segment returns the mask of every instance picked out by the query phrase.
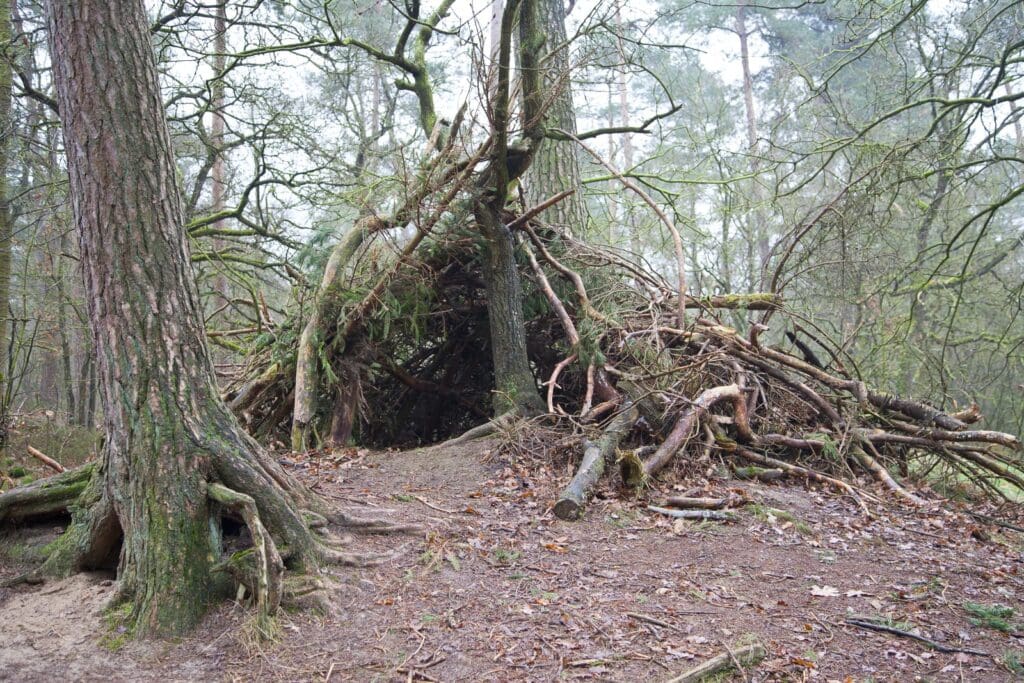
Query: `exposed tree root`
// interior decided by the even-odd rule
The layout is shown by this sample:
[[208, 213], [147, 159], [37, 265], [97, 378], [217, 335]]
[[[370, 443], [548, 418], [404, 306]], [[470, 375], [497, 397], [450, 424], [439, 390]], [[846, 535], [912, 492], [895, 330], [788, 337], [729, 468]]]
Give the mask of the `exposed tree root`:
[[472, 428], [462, 434], [443, 443], [442, 446], [449, 446], [461, 444], [494, 435], [508, 428], [515, 420], [518, 416], [518, 412], [513, 410], [503, 413], [487, 422]]
[[243, 584], [254, 594], [257, 608], [262, 616], [268, 617], [277, 611], [281, 601], [284, 564], [273, 539], [262, 523], [254, 500], [251, 496], [234, 491], [220, 484], [212, 483], [207, 486], [210, 498], [224, 507], [241, 515], [252, 536], [253, 542], [252, 548], [235, 553], [224, 566], [238, 582]]
[[[208, 482], [205, 489], [211, 504], [209, 529], [219, 538], [223, 517], [235, 518], [245, 525], [252, 544], [227, 553], [209, 569], [214, 573], [226, 573], [253, 598], [259, 622], [265, 625], [282, 604], [329, 609], [322, 569], [328, 565], [368, 566], [392, 560], [406, 551], [405, 546], [384, 554], [359, 553], [345, 549], [347, 540], [328, 531], [331, 527], [372, 534], [417, 533], [421, 527], [353, 516], [343, 512], [322, 509], [318, 499], [283, 472], [263, 472], [253, 481], [243, 474], [250, 471], [243, 462], [233, 462], [234, 482], [248, 485], [257, 495], [246, 494], [219, 482]], [[72, 523], [39, 568], [5, 581], [6, 586], [22, 583], [41, 583], [48, 578], [61, 578], [80, 569], [116, 564], [116, 551], [121, 531], [107, 497], [99, 487], [101, 477], [96, 475], [96, 465], [90, 464], [0, 495], [0, 522], [20, 522], [72, 511]], [[136, 588], [130, 578], [122, 575], [113, 604], [131, 601]], [[295, 506], [313, 504], [316, 510], [300, 509], [295, 517], [279, 506]], [[259, 497], [272, 480], [279, 497]], [[255, 462], [266, 459], [261, 452]], [[295, 570], [286, 572], [286, 564]]]

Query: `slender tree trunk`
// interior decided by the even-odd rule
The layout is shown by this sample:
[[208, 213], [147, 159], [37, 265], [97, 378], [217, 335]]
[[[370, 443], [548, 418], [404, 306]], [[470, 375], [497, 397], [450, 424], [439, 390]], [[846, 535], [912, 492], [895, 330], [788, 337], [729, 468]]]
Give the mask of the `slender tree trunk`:
[[[760, 153], [758, 147], [757, 116], [754, 99], [752, 75], [750, 66], [749, 45], [749, 33], [746, 20], [746, 0], [740, 0], [736, 8], [736, 32], [739, 39], [741, 51], [741, 65], [743, 76], [743, 90], [746, 118], [746, 128], [750, 157], [751, 179], [751, 194], [752, 210], [750, 214], [751, 228], [749, 232], [751, 238], [756, 240], [757, 266], [756, 265], [757, 278], [750, 281], [751, 291], [763, 291], [766, 281], [770, 245], [765, 216], [760, 207], [761, 194], [758, 176], [760, 165]], [[756, 271], [752, 264], [751, 271]]]
[[476, 209], [477, 222], [486, 241], [486, 252], [484, 260], [484, 271], [488, 304], [488, 315], [495, 381], [494, 407], [497, 415], [512, 409], [528, 414], [542, 410], [543, 406], [528, 359], [522, 304], [522, 292], [515, 257], [515, 249], [512, 234], [500, 220], [499, 213], [491, 206], [479, 203]]
[[[502, 214], [507, 202], [510, 181], [527, 171], [543, 135], [544, 76], [539, 70], [539, 51], [543, 42], [538, 13], [538, 0], [525, 0], [505, 7], [502, 17], [498, 56], [498, 67], [491, 112], [495, 136], [495, 148], [487, 168], [478, 179], [477, 196], [473, 207], [477, 225], [483, 238], [484, 254], [483, 264], [488, 304], [488, 314], [494, 373], [495, 391], [494, 403], [496, 414], [514, 410], [528, 414], [541, 410], [543, 406], [528, 360], [521, 286], [515, 258], [515, 245], [512, 234], [502, 220]], [[511, 47], [513, 36], [513, 18], [517, 4], [519, 11], [519, 59], [523, 96], [523, 134], [527, 147], [519, 167], [510, 173], [508, 139]]]
[[[63, 256], [58, 255], [58, 267], [56, 275], [56, 287], [58, 300], [57, 311], [57, 329], [60, 343], [63, 390], [68, 425], [73, 423], [76, 415], [76, 399], [74, 388], [72, 354], [69, 336], [67, 308], [68, 295], [65, 289], [65, 279], [62, 265], [63, 261]], [[66, 238], [63, 235], [61, 239], [62, 245]]]
[[[626, 127], [630, 125], [630, 117], [628, 78], [626, 67], [627, 57], [623, 40], [621, 34], [624, 29], [620, 12], [620, 3], [616, 2], [615, 7], [615, 23], [619, 34], [616, 38], [619, 57], [623, 63], [618, 70], [619, 120], [619, 125]], [[642, 256], [643, 248], [635, 213], [631, 208], [631, 204], [627, 201], [624, 205], [624, 226], [631, 251], [638, 256]], [[634, 154], [632, 136], [629, 132], [623, 132], [621, 136], [623, 163], [620, 168], [626, 173], [631, 172], [634, 164]]]
[[[12, 236], [8, 198], [7, 175], [11, 140], [14, 126], [11, 117], [12, 67], [8, 60], [4, 59], [0, 61], [0, 447], [6, 440], [8, 382], [9, 348], [8, 341], [10, 309], [11, 251]], [[11, 0], [0, 0], [0, 45], [7, 46], [12, 43], [12, 13]]]
[[105, 445], [94, 476], [73, 521], [46, 567], [51, 572], [69, 571], [101, 561], [123, 538], [119, 563], [120, 596], [133, 604], [130, 623], [140, 633], [179, 633], [196, 623], [211, 600], [212, 566], [220, 556], [219, 535], [210, 529], [217, 516], [207, 492], [214, 482], [251, 495], [268, 529], [289, 546], [300, 566], [314, 560], [313, 541], [296, 505], [302, 490], [242, 431], [220, 398], [215, 382], [185, 236], [174, 162], [142, 0], [48, 0], [47, 9], [53, 76], [63, 123], [67, 162], [103, 405]]
[[[225, 161], [224, 156], [225, 122], [223, 112], [225, 105], [225, 83], [221, 76], [224, 72], [226, 61], [226, 0], [217, 3], [215, 12], [214, 51], [213, 63], [214, 79], [211, 86], [211, 115], [210, 142], [214, 151], [214, 160], [211, 170], [211, 213], [216, 214], [225, 209], [226, 189]], [[223, 273], [218, 273], [214, 281], [214, 288], [218, 299], [214, 307], [219, 307], [228, 301], [230, 296], [228, 282]], [[214, 241], [215, 251], [219, 252], [224, 247], [223, 240], [218, 239]], [[213, 225], [216, 229], [224, 227], [224, 221], [219, 221]]]
[[77, 411], [75, 418], [75, 423], [80, 426], [87, 427], [92, 427], [92, 414], [89, 410], [94, 410], [95, 406], [92, 396], [91, 383], [91, 377], [93, 373], [93, 365], [91, 345], [85, 344], [82, 361], [79, 369]]
[[488, 80], [488, 92], [492, 93], [496, 84], [498, 64], [498, 55], [501, 36], [501, 22], [504, 9], [504, 0], [490, 0], [489, 7], [489, 20], [488, 24], [489, 34], [489, 60], [487, 76]]

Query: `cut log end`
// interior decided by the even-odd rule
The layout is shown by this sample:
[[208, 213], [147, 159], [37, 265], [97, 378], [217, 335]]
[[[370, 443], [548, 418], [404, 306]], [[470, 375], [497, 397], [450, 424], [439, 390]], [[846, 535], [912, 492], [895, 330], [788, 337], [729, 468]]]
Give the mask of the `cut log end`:
[[583, 517], [584, 509], [584, 505], [579, 501], [569, 497], [564, 497], [557, 501], [553, 509], [555, 516], [560, 519], [567, 521], [575, 521]]

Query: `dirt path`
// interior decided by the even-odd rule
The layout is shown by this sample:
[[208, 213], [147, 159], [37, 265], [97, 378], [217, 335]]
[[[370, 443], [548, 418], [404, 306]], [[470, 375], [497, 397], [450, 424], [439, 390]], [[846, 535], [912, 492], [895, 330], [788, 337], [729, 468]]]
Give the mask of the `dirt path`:
[[[181, 643], [119, 643], [99, 614], [110, 579], [84, 576], [58, 584], [0, 594], [0, 680], [119, 680], [446, 681], [663, 680], [748, 639], [760, 639], [769, 653], [750, 680], [940, 680], [1011, 681], [1014, 675], [999, 660], [1014, 653], [1024, 659], [1024, 638], [972, 623], [964, 603], [1013, 606], [1012, 629], [1021, 630], [1024, 589], [1024, 535], [975, 526], [952, 514], [892, 512], [880, 519], [867, 519], [852, 502], [798, 488], [742, 486], [753, 501], [734, 524], [671, 522], [614, 499], [595, 502], [583, 523], [558, 522], [546, 509], [565, 473], [498, 462], [486, 442], [457, 448], [349, 455], [305, 469], [318, 490], [353, 512], [418, 522], [428, 529], [424, 537], [358, 537], [367, 550], [386, 551], [400, 543], [412, 543], [400, 558], [378, 567], [339, 571], [333, 616], [284, 615], [279, 643], [260, 645], [246, 635], [247, 612], [227, 604], [209, 617], [196, 635]], [[939, 653], [914, 640], [867, 631], [843, 624], [849, 615], [878, 619], [949, 646], [985, 651], [994, 657]]]

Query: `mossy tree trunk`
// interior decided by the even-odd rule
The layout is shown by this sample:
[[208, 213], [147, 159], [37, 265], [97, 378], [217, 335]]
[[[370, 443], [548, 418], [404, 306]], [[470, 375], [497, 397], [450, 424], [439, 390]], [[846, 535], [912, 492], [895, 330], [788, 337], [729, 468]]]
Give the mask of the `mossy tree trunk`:
[[215, 482], [252, 496], [269, 531], [289, 547], [295, 565], [315, 563], [316, 542], [303, 520], [299, 507], [309, 496], [243, 432], [221, 400], [215, 382], [185, 236], [174, 162], [142, 0], [49, 0], [47, 11], [54, 81], [63, 122], [71, 194], [96, 355], [106, 438], [101, 458], [67, 532], [44, 570], [62, 574], [101, 561], [123, 539], [119, 562], [120, 595], [133, 604], [131, 623], [139, 633], [180, 633], [196, 623], [211, 600], [211, 572], [220, 555], [219, 536], [210, 521], [218, 519], [207, 492], [208, 483]]

